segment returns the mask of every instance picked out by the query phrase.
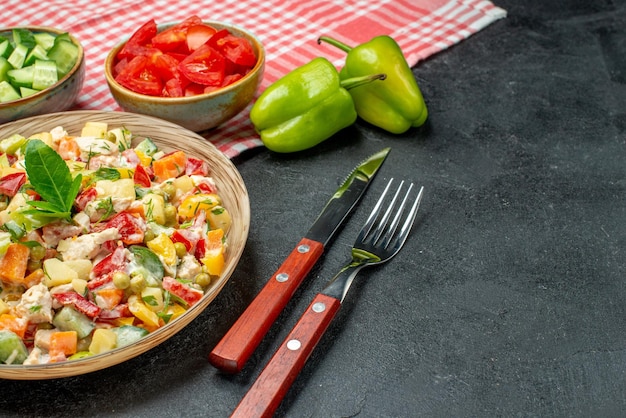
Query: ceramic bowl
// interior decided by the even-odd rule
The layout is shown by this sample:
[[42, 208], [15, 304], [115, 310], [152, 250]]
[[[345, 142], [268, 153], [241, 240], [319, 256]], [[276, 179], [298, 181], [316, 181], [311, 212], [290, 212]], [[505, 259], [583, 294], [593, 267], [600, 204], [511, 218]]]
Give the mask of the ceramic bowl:
[[[65, 76], [52, 86], [30, 96], [20, 99], [4, 103], [0, 103], [0, 123], [3, 123], [27, 117], [66, 110], [73, 106], [83, 86], [85, 74], [85, 64], [84, 51], [82, 46], [78, 40], [70, 34], [72, 41], [78, 46], [79, 54], [76, 64]], [[20, 28], [27, 29], [33, 32], [46, 32], [56, 35], [60, 35], [67, 31], [55, 28], [35, 26], [25, 26]], [[13, 28], [0, 29], [0, 34], [4, 35], [10, 34]]]
[[[125, 41], [118, 44], [109, 53], [105, 62], [105, 75], [111, 94], [120, 107], [125, 111], [153, 116], [175, 123], [192, 131], [198, 132], [217, 127], [242, 111], [253, 99], [262, 80], [265, 64], [265, 52], [262, 43], [250, 32], [238, 26], [221, 22], [207, 21], [205, 23], [219, 29], [228, 29], [232, 34], [248, 39], [251, 43], [258, 61], [253, 69], [241, 79], [221, 89], [209, 93], [185, 97], [157, 97], [136, 93], [124, 87], [115, 81], [113, 74], [113, 69], [116, 62], [115, 57], [124, 45]], [[172, 26], [177, 23], [158, 25], [158, 30], [161, 31]]]
[[18, 132], [26, 137], [61, 125], [69, 134], [79, 134], [86, 121], [106, 122], [110, 128], [125, 126], [133, 135], [134, 145], [149, 136], [164, 152], [183, 150], [188, 154], [207, 161], [211, 169], [211, 175], [217, 186], [224, 207], [228, 208], [232, 221], [227, 237], [228, 245], [225, 256], [225, 263], [221, 276], [213, 280], [200, 301], [195, 304], [179, 317], [130, 345], [100, 354], [75, 360], [39, 365], [10, 365], [0, 364], [0, 379], [25, 380], [38, 380], [65, 377], [88, 373], [121, 363], [137, 356], [166, 341], [186, 326], [204, 310], [220, 292], [234, 271], [244, 250], [248, 235], [250, 223], [250, 207], [248, 194], [241, 176], [231, 161], [209, 142], [197, 134], [172, 123], [148, 116], [119, 112], [108, 112], [85, 110], [79, 110], [38, 116], [8, 123], [0, 127], [0, 139]]

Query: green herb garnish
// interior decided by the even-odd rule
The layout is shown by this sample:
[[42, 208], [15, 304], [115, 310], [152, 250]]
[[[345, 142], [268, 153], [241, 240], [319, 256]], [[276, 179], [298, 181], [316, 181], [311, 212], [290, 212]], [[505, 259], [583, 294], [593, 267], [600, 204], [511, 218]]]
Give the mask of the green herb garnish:
[[82, 178], [80, 173], [73, 179], [67, 165], [60, 155], [39, 139], [28, 140], [25, 152], [25, 167], [30, 183], [43, 200], [39, 201], [27, 201], [29, 205], [35, 208], [36, 213], [53, 218], [62, 218], [71, 221], [71, 210], [75, 199], [80, 189]]

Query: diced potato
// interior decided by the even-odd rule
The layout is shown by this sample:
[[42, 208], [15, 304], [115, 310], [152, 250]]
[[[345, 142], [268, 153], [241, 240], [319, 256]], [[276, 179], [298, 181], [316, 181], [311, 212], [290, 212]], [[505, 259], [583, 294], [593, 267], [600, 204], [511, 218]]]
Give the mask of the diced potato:
[[173, 185], [184, 194], [185, 194], [192, 191], [194, 187], [194, 185], [192, 179], [187, 175], [183, 175], [173, 180]]
[[86, 280], [89, 278], [89, 274], [93, 267], [93, 265], [91, 261], [87, 259], [77, 259], [75, 260], [68, 260], [64, 261], [65, 265], [75, 271], [78, 279]]
[[161, 289], [156, 287], [145, 287], [141, 293], [141, 297], [146, 306], [150, 309], [155, 312], [159, 312], [163, 310], [164, 306], [163, 293]]
[[148, 220], [152, 220], [160, 225], [164, 225], [166, 220], [165, 215], [165, 201], [163, 196], [158, 194], [152, 193], [147, 193], [142, 199], [144, 210], [145, 215]]
[[88, 137], [105, 138], [106, 132], [107, 134], [108, 127], [107, 123], [103, 122], [97, 122], [89, 121], [91, 122], [86, 122], [81, 132], [81, 137]]
[[55, 258], [50, 258], [43, 261], [43, 266], [46, 276], [42, 282], [49, 288], [61, 285], [72, 283], [73, 279], [78, 279], [78, 273], [65, 262]]
[[113, 181], [111, 180], [100, 180], [96, 182], [96, 190], [98, 193], [98, 199], [109, 198], [109, 197], [119, 199], [135, 199], [135, 191], [133, 179], [129, 178], [130, 179], [121, 179]]
[[53, 147], [53, 138], [50, 132], [42, 132], [30, 136], [29, 139], [38, 139], [45, 143], [47, 145], [51, 147]]
[[98, 354], [106, 352], [111, 350], [115, 348], [117, 344], [117, 334], [109, 329], [101, 328], [94, 331], [91, 343], [89, 346], [89, 351], [94, 354]]
[[87, 280], [78, 278], [79, 279], [72, 279], [71, 283], [73, 290], [82, 295], [85, 295], [87, 288]]
[[221, 206], [216, 206], [207, 213], [207, 220], [212, 230], [213, 229], [222, 229], [226, 233], [228, 232], [232, 223], [231, 217], [227, 209]]

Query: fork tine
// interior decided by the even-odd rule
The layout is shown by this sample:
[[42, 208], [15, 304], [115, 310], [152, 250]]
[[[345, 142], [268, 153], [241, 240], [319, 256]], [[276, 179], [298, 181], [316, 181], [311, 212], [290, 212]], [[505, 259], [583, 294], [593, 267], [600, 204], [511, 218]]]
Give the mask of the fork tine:
[[377, 243], [385, 231], [387, 224], [389, 218], [398, 198], [401, 189], [405, 181], [401, 181], [401, 182], [386, 210], [382, 218], [378, 221], [376, 229], [373, 236], [370, 240], [373, 244]]
[[[395, 215], [390, 225], [386, 229], [382, 238], [381, 246], [384, 248], [388, 247], [390, 242], [396, 231], [402, 215], [403, 215], [406, 204], [409, 196], [415, 184], [411, 183], [399, 207], [396, 211]], [[395, 197], [394, 200], [388, 209], [388, 212], [391, 212], [395, 205]], [[396, 193], [396, 197], [398, 196], [402, 187], [403, 183], [402, 182]], [[384, 231], [380, 230], [381, 234]], [[385, 220], [386, 225], [387, 220]]]
[[376, 203], [373, 209], [359, 233], [357, 239], [358, 242], [363, 242], [365, 238], [369, 233], [380, 212], [381, 207], [383, 202], [390, 187], [394, 179], [392, 177], [387, 184], [379, 199]]
[[[423, 196], [424, 187], [422, 186], [419, 191], [417, 196], [405, 221], [401, 228], [399, 233], [396, 238], [393, 248], [394, 251], [398, 251], [404, 244], [407, 238], [412, 227]], [[408, 196], [408, 191], [405, 199], [405, 201]]]

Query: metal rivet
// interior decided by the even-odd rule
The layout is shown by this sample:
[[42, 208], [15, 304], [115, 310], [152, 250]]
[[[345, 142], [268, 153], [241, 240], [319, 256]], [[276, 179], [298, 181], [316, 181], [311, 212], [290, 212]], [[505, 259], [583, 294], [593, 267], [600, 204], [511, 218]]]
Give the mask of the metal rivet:
[[289, 276], [289, 275], [285, 273], [281, 273], [277, 275], [276, 276], [276, 280], [279, 282], [285, 282], [288, 280]]
[[306, 253], [310, 251], [310, 247], [307, 245], [302, 244], [304, 245], [298, 245], [297, 251], [300, 253]]
[[287, 341], [287, 347], [289, 350], [296, 351], [300, 349], [301, 347], [301, 342], [298, 340], [294, 339]]
[[323, 312], [326, 308], [326, 305], [322, 302], [317, 302], [312, 306], [312, 310], [317, 313]]

